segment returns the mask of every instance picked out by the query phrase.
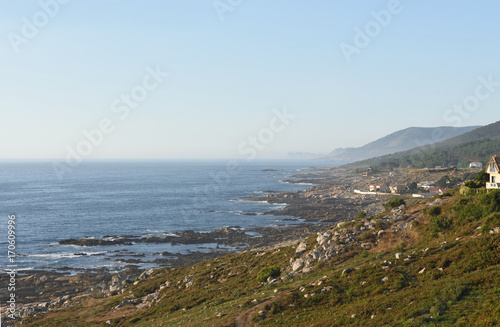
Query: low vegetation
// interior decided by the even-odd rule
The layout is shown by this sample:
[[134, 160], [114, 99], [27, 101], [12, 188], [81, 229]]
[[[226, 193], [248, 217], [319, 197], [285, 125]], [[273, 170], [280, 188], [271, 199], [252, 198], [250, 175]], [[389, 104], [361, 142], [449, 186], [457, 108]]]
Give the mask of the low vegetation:
[[[128, 287], [124, 293], [106, 298], [89, 297], [68, 308], [29, 318], [24, 322], [23, 326], [250, 326], [490, 326], [500, 325], [500, 191], [487, 192], [483, 190], [463, 193], [456, 189], [447, 194], [427, 200], [417, 200], [405, 209], [405, 214], [416, 219], [406, 230], [393, 234], [390, 223], [380, 224], [375, 230], [360, 234], [359, 239], [372, 243], [372, 248], [353, 248], [328, 260], [319, 261], [309, 273], [291, 274], [287, 269], [292, 258], [296, 258], [295, 247], [285, 247], [264, 252], [249, 251], [199, 263], [190, 267], [161, 269], [150, 277]], [[123, 301], [145, 296], [153, 292], [160, 293], [160, 300], [141, 310]], [[361, 219], [377, 219], [360, 217], [357, 221], [339, 226], [338, 231], [356, 227]], [[396, 208], [403, 204], [393, 198], [388, 206]], [[315, 235], [305, 239], [308, 246], [317, 241]], [[384, 236], [374, 243], [375, 235], [383, 230]], [[279, 278], [269, 281], [268, 277]], [[168, 281], [169, 286], [161, 288]]]
[[267, 278], [273, 278], [275, 279], [280, 276], [281, 273], [280, 268], [279, 268], [275, 266], [270, 266], [272, 267], [267, 267], [262, 269], [257, 275], [257, 281], [260, 282], [265, 282], [269, 279]]
[[395, 208], [405, 204], [405, 200], [401, 199], [403, 198], [396, 197], [394, 197], [386, 203], [385, 206], [389, 208]]

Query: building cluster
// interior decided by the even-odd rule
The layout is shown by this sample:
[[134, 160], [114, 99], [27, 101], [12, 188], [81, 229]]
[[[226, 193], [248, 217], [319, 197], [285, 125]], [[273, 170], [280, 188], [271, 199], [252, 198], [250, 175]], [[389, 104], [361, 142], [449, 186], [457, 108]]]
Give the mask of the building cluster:
[[[361, 191], [356, 189], [354, 193], [363, 194], [379, 194], [377, 193], [397, 194], [410, 193], [412, 190], [406, 185], [394, 185], [375, 183], [369, 185], [368, 190]], [[489, 175], [490, 180], [486, 185], [486, 189], [500, 189], [500, 156], [492, 156], [486, 167], [486, 171]], [[434, 186], [435, 182], [433, 181], [422, 181], [417, 183], [417, 188], [421, 192], [412, 194], [413, 197], [418, 198], [426, 198], [443, 194], [449, 190], [448, 188], [438, 187]], [[468, 168], [475, 169], [482, 169], [484, 165], [480, 162], [471, 162]], [[364, 176], [370, 176], [374, 173], [370, 167], [368, 170], [363, 173]], [[395, 172], [391, 170], [389, 177], [395, 177]]]

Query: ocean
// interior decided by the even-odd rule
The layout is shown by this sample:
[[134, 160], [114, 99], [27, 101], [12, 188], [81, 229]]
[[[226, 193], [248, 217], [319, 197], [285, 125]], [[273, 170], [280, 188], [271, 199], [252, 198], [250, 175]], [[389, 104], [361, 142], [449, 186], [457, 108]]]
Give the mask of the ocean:
[[[126, 161], [86, 162], [75, 168], [60, 181], [55, 173], [50, 162], [0, 162], [0, 237], [0, 264], [2, 268], [14, 263], [19, 270], [42, 269], [47, 270], [64, 268], [71, 269], [107, 268], [113, 271], [122, 269], [127, 264], [115, 261], [116, 256], [133, 258], [139, 255], [142, 261], [152, 261], [160, 252], [183, 253], [190, 251], [212, 251], [217, 244], [180, 245], [160, 244], [140, 244], [87, 247], [57, 244], [61, 240], [125, 235], [144, 236], [159, 236], [183, 230], [210, 231], [229, 226], [238, 226], [245, 228], [259, 226], [276, 226], [301, 223], [297, 221], [278, 221], [276, 216], [262, 214], [271, 210], [281, 209], [284, 205], [245, 201], [244, 197], [259, 195], [266, 191], [282, 191], [303, 190], [311, 186], [282, 182], [307, 167], [321, 167], [335, 165], [331, 162], [270, 160], [247, 163], [224, 160], [177, 160], [173, 161]], [[14, 257], [8, 258], [9, 235], [9, 215], [15, 215], [15, 219], [11, 219], [15, 224]], [[141, 263], [142, 268], [157, 267], [152, 263]], [[257, 214], [249, 216], [244, 213]]]

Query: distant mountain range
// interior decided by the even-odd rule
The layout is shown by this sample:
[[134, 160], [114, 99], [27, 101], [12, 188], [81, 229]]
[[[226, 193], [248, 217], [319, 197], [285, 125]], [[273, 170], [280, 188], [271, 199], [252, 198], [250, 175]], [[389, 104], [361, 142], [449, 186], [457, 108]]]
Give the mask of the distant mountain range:
[[323, 153], [318, 153], [300, 152], [289, 152], [287, 156], [288, 158], [295, 159], [316, 159], [325, 156], [325, 154]]
[[481, 126], [457, 127], [432, 127], [428, 128], [418, 127], [412, 127], [398, 131], [358, 148], [340, 148], [336, 149], [322, 159], [337, 161], [349, 161], [353, 162], [386, 155], [411, 149], [426, 145], [433, 144], [465, 134], [479, 128]]
[[443, 166], [458, 165], [458, 167], [466, 167], [470, 161], [479, 161], [485, 164], [492, 155], [500, 155], [500, 121], [478, 128], [466, 133], [437, 143], [415, 148], [397, 153], [378, 157], [362, 161], [356, 163], [357, 165], [377, 167], [401, 167], [424, 168], [432, 168], [436, 166]]

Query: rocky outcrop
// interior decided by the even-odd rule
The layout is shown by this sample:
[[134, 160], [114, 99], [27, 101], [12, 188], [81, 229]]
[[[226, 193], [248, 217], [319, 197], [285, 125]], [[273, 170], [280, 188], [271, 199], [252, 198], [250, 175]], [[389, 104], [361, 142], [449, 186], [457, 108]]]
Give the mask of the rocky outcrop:
[[[334, 257], [347, 252], [354, 248], [369, 249], [376, 245], [379, 239], [383, 237], [386, 232], [397, 233], [411, 228], [414, 217], [405, 213], [405, 206], [394, 209], [381, 219], [359, 219], [348, 222], [338, 223], [337, 227], [326, 231], [317, 233], [316, 242], [312, 250], [306, 252], [307, 246], [306, 242], [301, 242], [296, 249], [296, 257], [290, 260], [290, 264], [286, 270], [292, 275], [309, 272], [313, 270], [314, 264], [320, 261], [327, 261]], [[385, 230], [377, 230], [377, 226], [383, 226], [389, 228]], [[396, 259], [402, 259], [403, 255], [400, 253], [396, 253]], [[350, 272], [347, 268], [342, 274], [344, 275]]]
[[202, 233], [189, 230], [178, 232], [172, 235], [171, 234], [160, 237], [155, 236], [151, 237], [143, 237], [127, 235], [128, 236], [106, 236], [99, 239], [95, 238], [69, 239], [59, 241], [60, 245], [96, 246], [125, 245], [130, 245], [134, 243], [169, 243], [173, 245], [178, 244], [193, 244], [214, 243], [214, 240], [221, 240], [217, 243], [227, 244], [244, 243], [253, 237], [248, 235], [238, 226], [226, 227], [207, 233]]
[[307, 245], [307, 243], [303, 242], [302, 241], [296, 249], [295, 254], [297, 256], [303, 255], [302, 254], [306, 251]]

